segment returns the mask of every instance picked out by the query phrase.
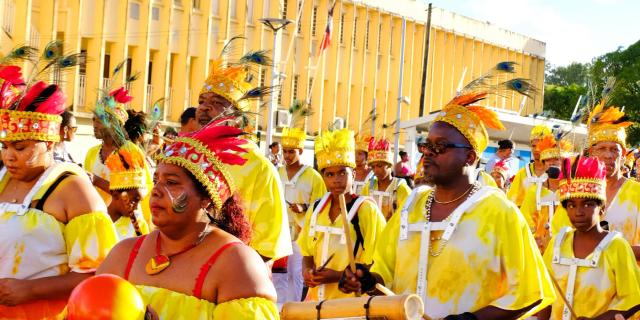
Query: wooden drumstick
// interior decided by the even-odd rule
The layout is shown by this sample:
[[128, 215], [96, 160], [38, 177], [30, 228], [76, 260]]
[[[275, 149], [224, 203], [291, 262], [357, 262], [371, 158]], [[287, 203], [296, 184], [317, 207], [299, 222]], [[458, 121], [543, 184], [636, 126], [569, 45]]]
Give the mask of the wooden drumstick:
[[550, 277], [555, 288], [558, 292], [564, 303], [567, 307], [571, 314], [573, 319], [578, 319], [578, 317], [575, 312], [571, 305], [566, 298], [566, 297], [563, 291], [557, 282], [555, 278], [553, 278], [550, 274]]
[[[340, 206], [341, 210], [341, 214], [343, 225], [343, 230], [346, 241], [346, 245], [348, 253], [349, 261], [349, 265], [353, 273], [355, 274], [357, 269], [356, 270], [355, 257], [353, 251], [354, 245], [351, 236], [347, 214], [346, 204], [345, 199], [343, 193], [339, 197]], [[360, 296], [360, 294], [356, 292], [356, 296]]]

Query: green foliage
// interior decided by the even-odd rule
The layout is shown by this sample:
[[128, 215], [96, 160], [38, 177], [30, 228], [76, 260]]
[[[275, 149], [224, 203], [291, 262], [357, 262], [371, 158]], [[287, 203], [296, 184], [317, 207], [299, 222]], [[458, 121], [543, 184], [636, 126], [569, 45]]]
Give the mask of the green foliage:
[[[595, 58], [588, 64], [573, 63], [565, 67], [551, 67], [547, 66], [544, 102], [544, 110], [554, 112], [556, 117], [563, 119], [569, 119], [579, 96], [588, 94], [591, 105], [599, 99], [607, 77], [613, 77], [617, 78], [617, 84], [609, 104], [623, 108], [632, 121], [640, 124], [640, 40], [626, 48], [621, 47], [616, 50]], [[640, 142], [640, 127], [637, 123], [628, 130], [629, 137], [628, 141], [630, 146], [638, 146]]]

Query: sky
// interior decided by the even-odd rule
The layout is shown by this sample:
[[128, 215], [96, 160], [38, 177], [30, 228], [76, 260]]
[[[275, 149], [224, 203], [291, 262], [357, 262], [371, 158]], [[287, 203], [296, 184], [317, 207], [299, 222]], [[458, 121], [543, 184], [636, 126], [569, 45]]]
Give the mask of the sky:
[[487, 0], [419, 0], [426, 3], [432, 2], [434, 6], [458, 13], [468, 17], [483, 21], [487, 21], [499, 27], [523, 34], [546, 43], [546, 60], [554, 66], [563, 66], [575, 62], [590, 62], [593, 58], [614, 50], [621, 46], [626, 47], [640, 40], [640, 0]]

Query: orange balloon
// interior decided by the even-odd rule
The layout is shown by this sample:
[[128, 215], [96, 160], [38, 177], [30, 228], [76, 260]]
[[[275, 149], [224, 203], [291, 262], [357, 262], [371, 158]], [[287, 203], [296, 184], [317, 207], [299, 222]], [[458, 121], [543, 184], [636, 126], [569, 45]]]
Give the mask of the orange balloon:
[[87, 279], [80, 283], [72, 292], [69, 298], [67, 309], [67, 319], [70, 320], [139, 320], [144, 318], [145, 308], [142, 298], [136, 288], [129, 282], [118, 276], [110, 274], [101, 274]]

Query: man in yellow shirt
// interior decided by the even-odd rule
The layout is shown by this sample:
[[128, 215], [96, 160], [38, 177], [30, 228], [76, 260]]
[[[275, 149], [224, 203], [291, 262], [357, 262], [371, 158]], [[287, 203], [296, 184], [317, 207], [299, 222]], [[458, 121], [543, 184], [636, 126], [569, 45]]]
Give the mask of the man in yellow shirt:
[[[241, 166], [232, 165], [224, 167], [232, 178], [237, 187], [238, 193], [248, 219], [252, 227], [252, 235], [249, 245], [257, 251], [265, 261], [274, 260], [287, 256], [292, 253], [287, 214], [282, 186], [277, 172], [271, 162], [260, 152], [259, 147], [249, 140], [246, 145], [240, 146], [248, 152], [240, 154], [247, 162]], [[245, 125], [244, 115], [237, 115], [249, 109], [252, 99], [260, 98], [268, 90], [260, 87], [255, 87], [248, 81], [251, 77], [247, 74], [260, 62], [268, 61], [267, 57], [259, 57], [259, 61], [254, 60], [256, 53], [245, 56], [236, 61], [230, 61], [230, 57], [222, 57], [212, 63], [210, 73], [200, 92], [199, 99], [199, 104], [196, 111], [196, 119], [200, 128], [206, 125], [215, 119], [226, 116], [234, 117], [233, 121], [240, 127]]]
[[532, 185], [541, 185], [546, 180], [543, 176], [546, 169], [544, 165], [540, 159], [540, 155], [536, 147], [541, 138], [551, 133], [550, 128], [544, 124], [540, 124], [533, 128], [530, 135], [530, 142], [533, 162], [527, 164], [517, 172], [507, 192], [507, 197], [515, 203], [519, 207], [521, 206], [527, 189]]
[[492, 111], [474, 104], [487, 95], [473, 86], [467, 86], [461, 95], [453, 99], [439, 112], [429, 130], [424, 163], [426, 175], [436, 186], [431, 190], [415, 189], [403, 208], [392, 217], [379, 240], [371, 269], [359, 266], [356, 277], [349, 269], [345, 270], [342, 288], [345, 292], [360, 291], [376, 295], [375, 283], [382, 283], [397, 294], [416, 293], [424, 300], [426, 316], [431, 319], [516, 319], [532, 313], [550, 304], [555, 299], [551, 282], [544, 268], [543, 261], [524, 219], [515, 206], [497, 188], [481, 187], [474, 181], [475, 166], [487, 144], [488, 136], [485, 126], [500, 130], [504, 128]]
[[373, 198], [387, 220], [389, 220], [397, 208], [403, 206], [406, 199], [411, 191], [404, 179], [392, 176], [393, 153], [390, 147], [389, 141], [384, 138], [380, 139], [372, 139], [368, 149], [368, 163], [374, 173], [374, 177], [369, 180], [362, 190], [361, 195]]
[[355, 137], [356, 141], [355, 162], [356, 166], [354, 170], [355, 174], [354, 189], [354, 193], [360, 195], [362, 191], [365, 186], [370, 180], [374, 175], [374, 174], [368, 162], [368, 149], [370, 141], [374, 138], [369, 135], [360, 133]]
[[288, 208], [289, 227], [291, 234], [293, 254], [287, 257], [276, 261], [273, 267], [273, 280], [277, 293], [278, 304], [289, 302], [300, 302], [303, 289], [302, 268], [302, 257], [299, 246], [295, 243], [304, 224], [305, 213], [312, 204], [326, 193], [326, 189], [323, 179], [314, 168], [301, 163], [301, 154], [303, 153], [306, 136], [303, 114], [308, 114], [308, 107], [296, 102], [289, 110], [293, 110], [290, 127], [283, 127], [281, 143], [285, 165], [278, 168], [279, 176], [284, 187], [285, 198]]
[[[356, 263], [371, 264], [376, 243], [385, 225], [385, 219], [373, 201], [368, 198], [354, 194], [352, 188], [354, 177], [355, 158], [353, 133], [347, 129], [341, 130], [325, 132], [315, 140], [315, 148], [318, 166], [329, 192], [311, 206], [307, 212], [303, 229], [297, 241], [303, 256], [303, 270], [304, 282], [309, 288], [307, 300], [323, 300], [355, 296], [338, 291], [338, 282], [344, 269], [349, 263], [349, 252], [353, 252]], [[345, 198], [348, 228], [354, 247], [347, 247], [344, 223], [341, 216], [340, 196]]]

